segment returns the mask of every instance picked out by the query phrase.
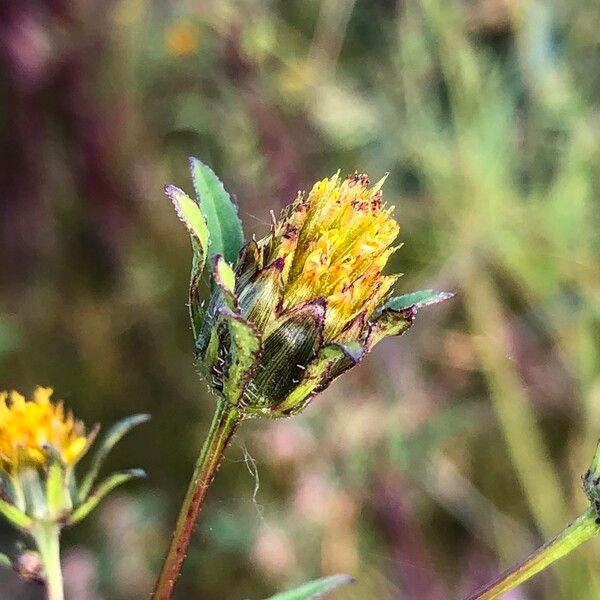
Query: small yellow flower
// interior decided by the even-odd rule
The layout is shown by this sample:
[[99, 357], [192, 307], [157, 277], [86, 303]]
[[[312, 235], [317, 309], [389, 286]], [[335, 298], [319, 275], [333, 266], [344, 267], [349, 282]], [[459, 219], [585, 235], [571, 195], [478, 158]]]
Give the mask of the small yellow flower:
[[0, 465], [7, 473], [14, 473], [22, 467], [34, 465], [44, 466], [51, 451], [56, 452], [67, 467], [74, 465], [84, 453], [88, 445], [88, 441], [83, 423], [76, 420], [71, 412], [65, 412], [62, 402], [54, 403], [50, 400], [53, 392], [51, 388], [38, 387], [33, 394], [33, 399], [28, 401], [20, 394], [15, 391], [0, 393]]
[[180, 57], [194, 53], [198, 49], [200, 38], [197, 26], [191, 20], [180, 20], [168, 25], [165, 31], [165, 45], [168, 53], [174, 56]]
[[362, 312], [367, 320], [388, 293], [399, 275], [385, 276], [381, 273], [390, 255], [396, 248], [390, 246], [398, 235], [399, 227], [391, 215], [394, 207], [387, 207], [382, 201], [381, 190], [385, 177], [370, 189], [367, 175], [355, 173], [340, 182], [339, 173], [315, 183], [308, 196], [300, 195], [275, 228], [272, 246], [267, 263], [279, 258], [283, 258], [283, 309], [288, 309], [299, 303], [321, 297], [328, 303], [324, 329], [324, 340], [334, 339], [351, 320]]

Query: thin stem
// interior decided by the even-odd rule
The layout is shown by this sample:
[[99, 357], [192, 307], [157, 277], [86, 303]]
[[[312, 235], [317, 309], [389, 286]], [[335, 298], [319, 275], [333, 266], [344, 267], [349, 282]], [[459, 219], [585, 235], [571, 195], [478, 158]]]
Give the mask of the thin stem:
[[465, 600], [494, 600], [521, 584], [560, 558], [564, 556], [589, 539], [600, 533], [600, 526], [596, 522], [598, 516], [595, 510], [591, 508], [570, 524], [554, 538], [536, 550], [525, 559], [518, 563], [472, 594]]
[[170, 600], [175, 585], [187, 553], [188, 548], [197, 520], [208, 490], [218, 469], [227, 446], [242, 418], [240, 412], [233, 406], [223, 400], [219, 400], [212, 424], [195, 467], [187, 492], [182, 504], [173, 534], [170, 546], [164, 561], [153, 595], [153, 600]]
[[60, 528], [58, 524], [54, 522], [39, 522], [34, 525], [32, 533], [34, 538], [44, 567], [47, 600], [64, 600], [63, 581], [60, 560]]

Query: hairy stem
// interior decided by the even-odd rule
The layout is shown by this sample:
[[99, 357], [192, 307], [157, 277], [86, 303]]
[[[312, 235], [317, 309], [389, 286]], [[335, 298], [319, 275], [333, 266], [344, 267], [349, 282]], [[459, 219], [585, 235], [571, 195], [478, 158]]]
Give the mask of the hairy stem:
[[35, 524], [32, 532], [44, 567], [46, 591], [48, 600], [64, 600], [63, 581], [60, 560], [60, 529], [58, 524], [54, 522], [40, 522]]
[[600, 525], [596, 523], [598, 516], [594, 509], [590, 508], [554, 538], [536, 550], [522, 561], [508, 569], [493, 580], [469, 596], [466, 600], [493, 600], [515, 588], [557, 560], [566, 555], [584, 542], [600, 533]]
[[153, 596], [153, 600], [170, 600], [175, 585], [187, 553], [188, 547], [201, 509], [209, 487], [212, 482], [220, 464], [226, 448], [242, 418], [238, 410], [223, 400], [219, 400], [212, 424], [195, 467], [189, 486], [181, 507], [172, 538]]

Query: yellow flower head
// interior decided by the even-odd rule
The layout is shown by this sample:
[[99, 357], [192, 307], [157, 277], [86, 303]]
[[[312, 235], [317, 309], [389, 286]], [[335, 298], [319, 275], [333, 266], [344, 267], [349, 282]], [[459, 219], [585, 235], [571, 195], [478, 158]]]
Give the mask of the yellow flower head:
[[50, 451], [56, 452], [67, 467], [74, 465], [84, 453], [88, 445], [88, 441], [83, 423], [76, 420], [71, 412], [65, 412], [62, 402], [54, 403], [50, 400], [53, 392], [51, 388], [38, 387], [34, 392], [32, 400], [26, 401], [24, 397], [15, 391], [0, 393], [0, 467], [11, 474], [24, 465], [42, 466], [46, 464]]
[[328, 304], [324, 332], [325, 339], [334, 339], [352, 319], [362, 313], [366, 321], [387, 294], [398, 276], [384, 276], [382, 272], [390, 255], [396, 248], [391, 246], [398, 234], [399, 226], [391, 215], [393, 208], [383, 204], [381, 190], [385, 177], [370, 189], [368, 176], [356, 172], [340, 182], [339, 173], [315, 183], [307, 197], [301, 193], [275, 226], [268, 261], [283, 259], [283, 309], [288, 309], [301, 302], [323, 297]]

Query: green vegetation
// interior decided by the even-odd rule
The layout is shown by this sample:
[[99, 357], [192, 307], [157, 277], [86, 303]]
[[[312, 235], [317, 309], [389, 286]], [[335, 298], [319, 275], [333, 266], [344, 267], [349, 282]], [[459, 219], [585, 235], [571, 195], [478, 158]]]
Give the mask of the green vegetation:
[[[64, 556], [77, 566], [78, 584], [116, 600], [139, 598], [150, 592], [193, 464], [214, 410], [214, 398], [197, 383], [185, 296], [189, 281], [190, 243], [161, 191], [164, 181], [187, 182], [186, 156], [202, 156], [236, 197], [245, 231], [262, 235], [270, 224], [269, 208], [286, 205], [298, 192], [341, 166], [378, 177], [389, 171], [384, 198], [395, 205], [404, 247], [393, 256], [391, 271], [405, 273], [396, 286], [396, 296], [422, 287], [457, 291], [457, 299], [428, 309], [427, 318], [402, 338], [381, 343], [361, 366], [330, 387], [301, 417], [270, 423], [249, 423], [236, 437], [211, 490], [178, 587], [181, 598], [262, 598], [324, 575], [349, 572], [358, 582], [332, 594], [336, 599], [462, 597], [554, 535], [589, 506], [579, 482], [600, 435], [600, 235], [599, 3], [418, 1], [210, 1], [202, 7], [124, 1], [30, 14], [17, 10], [7, 32], [34, 31], [32, 38], [12, 37], [0, 106], [2, 177], [7, 201], [0, 203], [0, 387], [30, 390], [37, 384], [54, 386], [82, 420], [107, 423], [133, 413], [151, 413], [154, 419], [112, 451], [106, 469], [132, 463], [147, 470], [149, 479], [110, 496], [84, 524], [64, 533]], [[600, 597], [599, 542], [591, 541], [522, 588], [533, 597], [590, 600]], [[0, 583], [16, 597], [27, 592], [2, 569]], [[15, 548], [3, 523], [0, 552], [13, 556]]]

